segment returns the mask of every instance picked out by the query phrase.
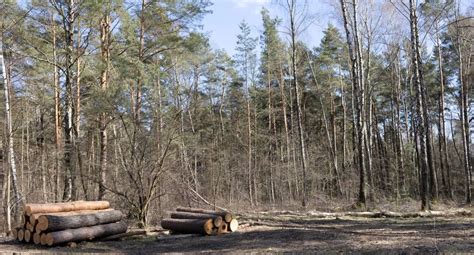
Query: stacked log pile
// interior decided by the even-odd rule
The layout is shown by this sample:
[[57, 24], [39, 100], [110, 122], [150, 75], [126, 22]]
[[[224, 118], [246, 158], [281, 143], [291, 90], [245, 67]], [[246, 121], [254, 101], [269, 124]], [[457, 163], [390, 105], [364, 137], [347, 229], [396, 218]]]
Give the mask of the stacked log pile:
[[201, 209], [195, 208], [179, 207], [173, 212], [169, 212], [171, 218], [166, 218], [162, 220], [161, 225], [164, 229], [168, 229], [174, 233], [189, 234], [218, 235], [230, 232], [235, 232], [238, 228], [238, 222], [231, 213], [224, 211], [220, 211]]
[[127, 231], [127, 225], [121, 221], [124, 215], [119, 211], [112, 209], [108, 201], [78, 201], [74, 202], [37, 204], [26, 204], [24, 210], [22, 225], [12, 231], [14, 238], [21, 242], [31, 243], [51, 246], [96, 239], [122, 234]]

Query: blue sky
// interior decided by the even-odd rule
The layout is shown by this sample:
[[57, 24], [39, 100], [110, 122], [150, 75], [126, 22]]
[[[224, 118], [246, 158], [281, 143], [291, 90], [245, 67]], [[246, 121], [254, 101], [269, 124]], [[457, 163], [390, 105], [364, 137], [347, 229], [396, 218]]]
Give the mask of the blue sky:
[[[239, 24], [244, 19], [250, 26], [255, 37], [259, 36], [262, 30], [262, 21], [260, 11], [263, 6], [269, 10], [272, 17], [277, 16], [283, 19], [282, 25], [286, 23], [284, 20], [286, 17], [274, 0], [215, 0], [211, 10], [214, 12], [206, 15], [203, 21], [203, 30], [209, 33], [211, 46], [216, 49], [225, 49], [230, 55], [234, 55], [234, 50], [236, 46], [237, 35], [239, 32]], [[316, 0], [310, 0], [310, 9], [311, 13], [317, 16], [314, 23], [302, 34], [300, 39], [309, 45], [314, 46], [318, 45], [322, 37], [322, 32], [326, 27], [329, 20], [333, 12], [333, 8], [322, 1]], [[283, 26], [281, 29], [284, 30]]]

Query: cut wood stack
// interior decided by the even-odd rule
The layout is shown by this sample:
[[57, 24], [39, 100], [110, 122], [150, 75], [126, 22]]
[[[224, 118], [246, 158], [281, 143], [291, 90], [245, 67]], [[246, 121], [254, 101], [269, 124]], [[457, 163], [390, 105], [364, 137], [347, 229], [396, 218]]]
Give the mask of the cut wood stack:
[[161, 225], [164, 229], [168, 229], [174, 233], [192, 234], [215, 235], [223, 234], [229, 232], [235, 232], [238, 228], [238, 221], [233, 217], [231, 213], [224, 211], [220, 211], [183, 207], [177, 207], [175, 212], [170, 212], [170, 218], [162, 219]]
[[97, 239], [124, 233], [127, 231], [127, 225], [121, 221], [123, 216], [120, 211], [112, 209], [108, 201], [74, 201], [76, 202], [35, 204], [26, 204], [24, 210], [23, 221], [20, 227], [16, 228], [12, 231], [13, 235], [18, 241], [51, 246], [83, 241]]

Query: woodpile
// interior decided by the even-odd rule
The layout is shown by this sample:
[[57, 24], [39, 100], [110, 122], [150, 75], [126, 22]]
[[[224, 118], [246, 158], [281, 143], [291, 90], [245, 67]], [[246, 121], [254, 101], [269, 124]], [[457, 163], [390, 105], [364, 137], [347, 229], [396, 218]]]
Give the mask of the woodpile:
[[24, 208], [23, 221], [21, 225], [12, 231], [13, 237], [21, 242], [31, 243], [52, 246], [90, 240], [100, 239], [123, 234], [127, 231], [127, 225], [121, 221], [124, 215], [119, 211], [112, 209], [108, 201], [74, 201], [76, 202], [58, 203], [32, 204], [26, 204]]
[[238, 222], [230, 212], [201, 209], [195, 208], [179, 207], [173, 212], [169, 212], [170, 218], [163, 219], [161, 222], [161, 226], [165, 229], [169, 230], [173, 233], [188, 234], [217, 235], [237, 231], [238, 227]]

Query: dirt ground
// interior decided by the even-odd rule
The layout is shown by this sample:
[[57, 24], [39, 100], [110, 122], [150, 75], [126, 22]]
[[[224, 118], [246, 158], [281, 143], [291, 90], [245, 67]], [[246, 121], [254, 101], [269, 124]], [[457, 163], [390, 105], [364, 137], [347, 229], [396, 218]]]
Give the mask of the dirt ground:
[[179, 253], [193, 253], [197, 252], [220, 253], [244, 253], [301, 252], [325, 254], [338, 253], [397, 254], [453, 252], [474, 253], [474, 218], [427, 218], [393, 219], [384, 218], [376, 219], [342, 217], [326, 219], [287, 215], [275, 217], [255, 217], [249, 216], [240, 218], [241, 227], [238, 232], [217, 236], [200, 236], [170, 237], [161, 232], [157, 234], [119, 241], [97, 242], [83, 242], [74, 247], [54, 247], [50, 248], [40, 247], [29, 244], [21, 244], [7, 238], [0, 238], [0, 253], [11, 252], [30, 253], [71, 253], [149, 254], [166, 252]]

